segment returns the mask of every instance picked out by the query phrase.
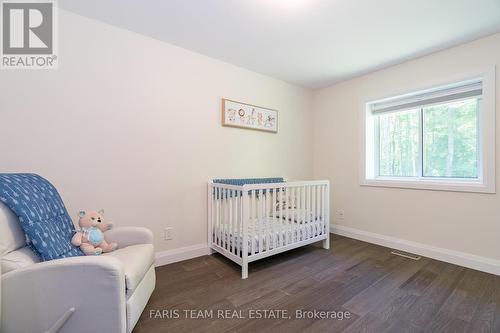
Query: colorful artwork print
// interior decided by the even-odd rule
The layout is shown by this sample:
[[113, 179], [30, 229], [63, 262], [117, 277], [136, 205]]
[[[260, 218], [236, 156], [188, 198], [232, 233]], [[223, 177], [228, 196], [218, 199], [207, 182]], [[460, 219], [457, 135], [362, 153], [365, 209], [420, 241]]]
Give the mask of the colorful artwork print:
[[270, 109], [247, 104], [225, 99], [222, 99], [222, 125], [243, 128], [272, 132], [276, 133], [278, 129], [278, 111]]

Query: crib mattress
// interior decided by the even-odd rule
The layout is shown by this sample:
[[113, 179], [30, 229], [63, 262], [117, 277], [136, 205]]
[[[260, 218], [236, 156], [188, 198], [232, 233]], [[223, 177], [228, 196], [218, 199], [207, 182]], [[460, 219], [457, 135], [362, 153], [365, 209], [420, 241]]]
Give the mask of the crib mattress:
[[[326, 230], [325, 226], [308, 224], [303, 223], [302, 219], [294, 220], [288, 219], [288, 220], [270, 217], [259, 219], [253, 219], [249, 221], [248, 230], [248, 253], [256, 253], [260, 252], [261, 244], [263, 250], [267, 250], [269, 241], [269, 251], [276, 247], [283, 246], [284, 242], [288, 240], [287, 244], [294, 243], [324, 234]], [[238, 244], [238, 248], [242, 249], [243, 236], [241, 231], [234, 232], [227, 229], [215, 228], [214, 237], [215, 244], [217, 239], [221, 239], [220, 245], [226, 244], [226, 249], [233, 250], [233, 244]]]

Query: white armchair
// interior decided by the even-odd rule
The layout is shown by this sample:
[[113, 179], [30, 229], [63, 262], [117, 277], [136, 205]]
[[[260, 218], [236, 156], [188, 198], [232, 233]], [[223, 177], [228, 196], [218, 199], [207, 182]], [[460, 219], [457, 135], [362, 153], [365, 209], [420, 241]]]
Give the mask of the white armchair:
[[25, 246], [23, 234], [16, 216], [0, 202], [0, 272], [1, 276], [0, 289], [1, 300], [0, 317], [0, 332], [11, 333], [51, 332], [93, 333], [97, 332], [116, 333], [132, 332], [155, 286], [154, 254], [152, 233], [148, 229], [136, 227], [127, 227], [117, 228], [106, 233], [106, 237], [120, 245], [116, 251], [99, 256], [82, 256], [42, 262]]

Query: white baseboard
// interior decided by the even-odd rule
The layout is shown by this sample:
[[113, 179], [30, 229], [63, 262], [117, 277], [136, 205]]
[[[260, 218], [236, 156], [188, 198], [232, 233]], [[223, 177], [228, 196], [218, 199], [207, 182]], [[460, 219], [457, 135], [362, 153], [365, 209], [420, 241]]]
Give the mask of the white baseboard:
[[332, 233], [356, 239], [390, 248], [413, 253], [423, 256], [465, 267], [493, 274], [500, 275], [500, 260], [474, 255], [458, 251], [441, 248], [429, 245], [392, 237], [352, 228], [344, 226], [331, 224], [330, 231]]
[[165, 251], [157, 252], [155, 256], [155, 265], [156, 267], [197, 257], [207, 255], [209, 254], [209, 249], [207, 243], [203, 243], [194, 245]]

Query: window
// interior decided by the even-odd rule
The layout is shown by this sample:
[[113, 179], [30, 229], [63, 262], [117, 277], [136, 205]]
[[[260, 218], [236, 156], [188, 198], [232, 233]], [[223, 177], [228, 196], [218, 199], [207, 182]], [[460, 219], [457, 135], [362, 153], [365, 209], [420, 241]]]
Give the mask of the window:
[[491, 87], [485, 88], [485, 78], [479, 78], [367, 103], [364, 107], [365, 123], [364, 160], [362, 185], [366, 185], [480, 192], [494, 193], [494, 98], [491, 102]]
[[478, 168], [479, 143], [478, 134], [478, 120], [481, 98], [479, 97], [470, 99], [422, 108], [423, 126], [422, 124], [423, 136], [423, 177], [441, 177], [465, 179], [479, 179]]

